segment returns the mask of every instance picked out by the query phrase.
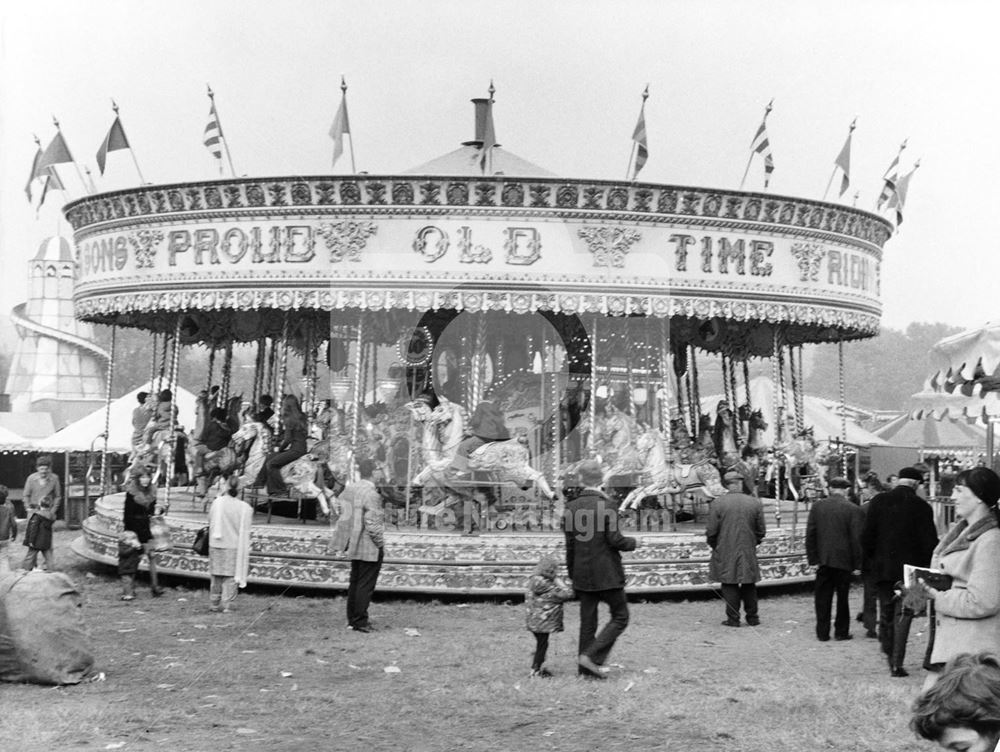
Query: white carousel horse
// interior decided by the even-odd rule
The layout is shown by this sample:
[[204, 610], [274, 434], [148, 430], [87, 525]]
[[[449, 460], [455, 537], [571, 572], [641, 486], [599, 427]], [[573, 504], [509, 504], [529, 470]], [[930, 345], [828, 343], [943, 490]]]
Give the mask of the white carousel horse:
[[555, 495], [542, 472], [531, 466], [527, 444], [519, 438], [508, 439], [508, 440], [489, 442], [470, 453], [468, 462], [470, 470], [490, 473], [496, 482], [510, 481], [523, 488], [535, 484], [547, 499], [554, 499]]
[[304, 497], [317, 499], [324, 514], [330, 514], [329, 500], [336, 494], [326, 484], [320, 475], [325, 464], [337, 479], [344, 483], [349, 479], [354, 455], [346, 439], [339, 436], [332, 436], [310, 447], [310, 452], [280, 468], [280, 472], [282, 479], [288, 487], [297, 491]]
[[637, 422], [630, 416], [618, 410], [610, 405], [604, 416], [596, 421], [595, 430], [591, 433], [592, 443], [608, 467], [604, 477], [606, 483], [611, 477], [640, 472], [642, 468], [642, 457], [635, 444], [635, 440], [640, 430]]
[[[171, 464], [173, 464], [173, 474], [177, 475], [184, 470], [183, 465], [190, 469], [192, 458], [191, 452], [192, 446], [182, 427], [177, 426], [172, 434], [169, 430], [154, 431], [149, 442], [141, 444], [136, 448], [129, 470], [131, 471], [142, 466], [155, 468], [152, 480], [154, 487], [162, 477], [169, 477], [171, 473]], [[174, 479], [170, 478], [172, 484]]]
[[628, 494], [621, 505], [621, 509], [637, 509], [642, 499], [648, 496], [658, 496], [662, 494], [676, 494], [693, 491], [698, 492], [709, 499], [713, 499], [725, 492], [719, 472], [705, 457], [691, 456], [689, 449], [680, 450], [680, 457], [667, 462], [666, 442], [660, 433], [654, 429], [649, 429], [637, 438], [636, 445], [645, 458], [643, 477], [646, 482]]
[[791, 433], [792, 438], [775, 448], [776, 461], [784, 467], [786, 484], [793, 499], [798, 500], [803, 496], [808, 500], [813, 497], [824, 496], [828, 494], [823, 468], [829, 454], [829, 447], [820, 448], [813, 435], [813, 427]]
[[271, 432], [264, 424], [255, 420], [246, 410], [242, 424], [231, 438], [231, 443], [236, 454], [243, 459], [240, 479], [243, 486], [250, 486], [255, 483], [270, 451], [273, 439]]

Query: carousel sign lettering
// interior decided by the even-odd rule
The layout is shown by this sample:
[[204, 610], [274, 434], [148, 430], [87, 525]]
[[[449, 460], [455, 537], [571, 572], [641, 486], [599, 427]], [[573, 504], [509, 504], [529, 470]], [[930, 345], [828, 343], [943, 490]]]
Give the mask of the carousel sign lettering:
[[691, 235], [677, 233], [669, 236], [668, 241], [674, 244], [675, 268], [677, 272], [688, 272], [689, 254], [689, 246], [701, 246], [697, 252], [700, 260], [700, 271], [704, 273], [734, 274], [744, 276], [748, 273], [754, 276], [771, 276], [773, 269], [772, 264], [766, 261], [774, 253], [774, 244], [770, 241], [740, 238], [735, 240], [725, 237], [715, 237], [706, 235], [698, 239]]

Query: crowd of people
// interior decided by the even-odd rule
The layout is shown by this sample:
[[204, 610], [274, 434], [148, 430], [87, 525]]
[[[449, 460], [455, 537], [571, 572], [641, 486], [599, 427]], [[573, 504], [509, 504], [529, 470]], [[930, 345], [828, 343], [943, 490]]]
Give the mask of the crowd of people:
[[[928, 615], [924, 692], [914, 705], [913, 730], [947, 749], [991, 750], [1000, 736], [1000, 660], [992, 654], [1000, 651], [1000, 476], [983, 466], [957, 473], [951, 494], [956, 520], [939, 540], [931, 507], [918, 491], [924, 479], [920, 468], [904, 467], [884, 486], [870, 473], [855, 494], [847, 478], [831, 478], [828, 496], [810, 505], [805, 540], [808, 563], [816, 567], [814, 589], [815, 635], [820, 642], [852, 640], [849, 596], [854, 576], [862, 576], [862, 608], [857, 617], [869, 638], [878, 639], [892, 677], [906, 677], [905, 656], [912, 620]], [[577, 672], [582, 678], [607, 679], [609, 653], [630, 622], [621, 552], [635, 550], [640, 541], [622, 533], [617, 505], [603, 490], [606, 468], [597, 460], [585, 460], [577, 470], [580, 489], [566, 504], [563, 520], [567, 582], [561, 581], [557, 560], [543, 556], [528, 581], [525, 595], [527, 628], [535, 639], [530, 676], [544, 678], [554, 675], [545, 665], [550, 634], [563, 629], [564, 603], [579, 601]], [[709, 578], [720, 585], [726, 627], [761, 625], [756, 586], [761, 577], [756, 551], [767, 532], [761, 499], [747, 489], [745, 473], [736, 465], [724, 473], [725, 493], [712, 502], [705, 532], [710, 551]], [[385, 555], [383, 508], [371, 460], [359, 460], [356, 479], [333, 499], [331, 553], [352, 562], [345, 610], [348, 628], [365, 634], [376, 630], [367, 613]], [[228, 471], [208, 509], [209, 610], [228, 612], [247, 581], [253, 508], [243, 500], [239, 472]], [[160, 595], [153, 521], [161, 512], [151, 466], [135, 465], [126, 484], [119, 549], [121, 600], [133, 600], [141, 558], [146, 558], [152, 596]], [[42, 455], [24, 485], [23, 499], [28, 518], [22, 537], [27, 552], [19, 568], [33, 570], [41, 553], [46, 569], [53, 570], [52, 526], [59, 509], [61, 490], [50, 456]], [[277, 493], [281, 466], [305, 453], [307, 422], [296, 400], [282, 399], [282, 437], [264, 472], [270, 492]], [[148, 441], [157, 424], [176, 420], [169, 394], [161, 393], [155, 404], [143, 398], [134, 426], [136, 441]], [[0, 573], [9, 569], [10, 544], [20, 533], [5, 488], [0, 487]], [[227, 436], [224, 413], [213, 407], [200, 438], [209, 445]], [[608, 620], [598, 629], [602, 602], [607, 608]]]

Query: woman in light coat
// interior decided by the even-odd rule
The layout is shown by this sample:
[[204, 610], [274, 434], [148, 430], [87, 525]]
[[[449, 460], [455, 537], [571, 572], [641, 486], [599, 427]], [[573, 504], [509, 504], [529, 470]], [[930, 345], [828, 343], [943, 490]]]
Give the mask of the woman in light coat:
[[225, 491], [212, 502], [209, 512], [209, 569], [211, 577], [210, 590], [210, 611], [229, 612], [238, 589], [246, 586], [249, 566], [250, 534], [253, 514], [252, 507], [239, 498], [240, 488], [239, 470], [233, 470], [225, 478]]
[[997, 506], [1000, 497], [1000, 479], [995, 472], [982, 466], [958, 473], [952, 495], [955, 506], [957, 520], [940, 541], [932, 556], [931, 568], [945, 572], [953, 578], [951, 586], [948, 590], [937, 590], [924, 583], [924, 590], [933, 601], [935, 616], [933, 645], [930, 657], [930, 672], [925, 683], [925, 689], [935, 682], [944, 664], [958, 654], [1000, 650], [1000, 517]]

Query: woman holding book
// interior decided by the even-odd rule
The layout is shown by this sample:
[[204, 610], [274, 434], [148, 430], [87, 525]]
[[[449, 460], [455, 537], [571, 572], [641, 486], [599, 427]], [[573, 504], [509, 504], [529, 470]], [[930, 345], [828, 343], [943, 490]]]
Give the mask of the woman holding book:
[[930, 672], [925, 682], [925, 689], [935, 683], [945, 663], [958, 654], [997, 650], [1000, 644], [1000, 513], [997, 506], [1000, 495], [1000, 477], [990, 469], [977, 467], [958, 474], [952, 494], [957, 519], [936, 547], [932, 556], [931, 569], [940, 571], [953, 578], [949, 588], [940, 590], [921, 579], [923, 587], [933, 604], [932, 642], [928, 659], [925, 664]]

